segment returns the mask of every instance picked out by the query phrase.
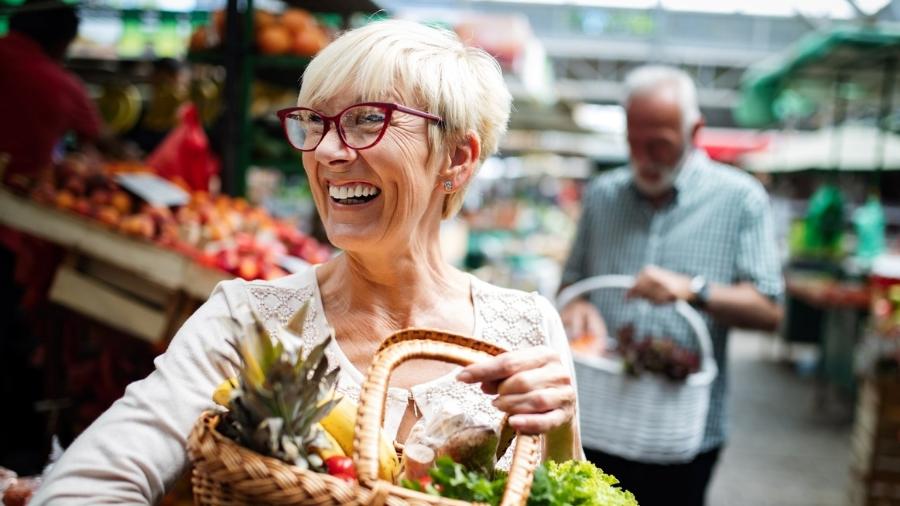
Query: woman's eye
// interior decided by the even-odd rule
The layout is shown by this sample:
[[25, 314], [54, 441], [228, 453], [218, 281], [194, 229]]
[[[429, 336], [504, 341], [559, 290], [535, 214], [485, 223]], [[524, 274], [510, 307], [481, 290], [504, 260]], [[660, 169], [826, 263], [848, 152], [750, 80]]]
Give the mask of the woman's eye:
[[376, 113], [372, 113], [361, 116], [361, 123], [380, 123], [384, 121], [384, 115]]

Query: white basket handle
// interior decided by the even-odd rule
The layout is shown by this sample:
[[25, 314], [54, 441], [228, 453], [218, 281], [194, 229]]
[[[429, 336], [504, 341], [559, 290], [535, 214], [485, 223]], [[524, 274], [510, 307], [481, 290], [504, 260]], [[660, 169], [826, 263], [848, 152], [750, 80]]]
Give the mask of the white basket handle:
[[[559, 294], [556, 301], [557, 309], [561, 311], [569, 302], [582, 295], [593, 290], [610, 288], [629, 289], [634, 286], [635, 278], [628, 275], [602, 275], [592, 277], [576, 282], [562, 290]], [[713, 371], [717, 370], [713, 354], [712, 344], [708, 329], [700, 314], [692, 306], [681, 300], [674, 302], [675, 309], [686, 321], [697, 337], [702, 357], [702, 365], [701, 370]]]

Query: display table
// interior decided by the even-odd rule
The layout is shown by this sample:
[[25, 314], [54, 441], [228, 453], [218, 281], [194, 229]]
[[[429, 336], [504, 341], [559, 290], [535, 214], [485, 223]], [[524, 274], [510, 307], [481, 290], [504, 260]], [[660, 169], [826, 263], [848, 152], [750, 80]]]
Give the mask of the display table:
[[155, 344], [165, 343], [199, 304], [206, 300], [217, 283], [234, 276], [199, 264], [190, 257], [147, 241], [124, 236], [94, 221], [28, 200], [0, 189], [0, 223], [57, 245], [67, 250], [66, 259], [58, 270], [49, 295], [52, 301], [118, 330]]
[[842, 281], [820, 276], [787, 272], [785, 276], [788, 308], [788, 320], [785, 325], [788, 342], [808, 342], [817, 344], [820, 349], [819, 374], [827, 386], [835, 387], [844, 395], [853, 396], [856, 388], [853, 367], [854, 349], [860, 338], [870, 304], [870, 294], [867, 285], [857, 282]]

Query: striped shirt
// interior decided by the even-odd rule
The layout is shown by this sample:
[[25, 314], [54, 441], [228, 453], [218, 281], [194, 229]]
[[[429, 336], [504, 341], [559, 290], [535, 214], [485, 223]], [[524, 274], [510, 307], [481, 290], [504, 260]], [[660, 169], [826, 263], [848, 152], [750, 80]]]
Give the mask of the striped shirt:
[[[692, 277], [700, 275], [711, 283], [731, 285], [740, 282], [750, 282], [763, 294], [778, 301], [782, 296], [783, 284], [767, 193], [755, 179], [735, 168], [712, 161], [699, 149], [689, 155], [674, 184], [675, 197], [662, 208], [656, 209], [637, 192], [628, 166], [598, 176], [586, 189], [583, 201], [583, 212], [562, 280], [565, 285], [595, 275], [616, 274], [636, 275], [644, 267], [651, 264]], [[696, 340], [686, 322], [669, 306], [654, 306], [643, 300], [625, 301], [620, 290], [599, 290], [591, 293], [590, 300], [598, 307], [612, 336], [625, 324], [634, 324], [636, 339], [648, 336], [669, 337], [693, 349], [697, 348]], [[719, 373], [713, 385], [702, 451], [721, 446], [726, 438], [726, 352], [728, 327], [703, 314], [710, 332]], [[579, 399], [584, 404], [591, 399]]]

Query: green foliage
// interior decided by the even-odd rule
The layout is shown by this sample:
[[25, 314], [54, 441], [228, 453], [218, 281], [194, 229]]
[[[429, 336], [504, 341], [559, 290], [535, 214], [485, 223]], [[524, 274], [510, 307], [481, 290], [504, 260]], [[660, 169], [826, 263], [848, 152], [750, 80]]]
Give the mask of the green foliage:
[[[607, 474], [589, 462], [579, 461], [569, 461], [561, 464], [550, 461], [536, 468], [527, 506], [638, 506], [633, 494], [616, 486], [619, 480]], [[492, 480], [480, 473], [468, 470], [445, 456], [437, 460], [434, 468], [429, 471], [433, 482], [424, 487], [420, 483], [404, 480], [401, 486], [434, 495], [463, 500], [497, 505], [501, 500], [507, 479], [505, 473], [500, 473]]]
[[[328, 371], [328, 362], [325, 353], [331, 336], [316, 346], [304, 357], [302, 348], [295, 354], [286, 353], [282, 343], [272, 338], [257, 318], [253, 328], [237, 343], [231, 343], [241, 359], [239, 370], [238, 386], [232, 394], [228, 408], [217, 429], [224, 435], [244, 446], [261, 454], [274, 457], [302, 468], [323, 469], [320, 457], [310, 450], [325, 447], [329, 444], [317, 423], [328, 414], [341, 399], [333, 397], [338, 370]], [[300, 311], [305, 316], [306, 306]]]

